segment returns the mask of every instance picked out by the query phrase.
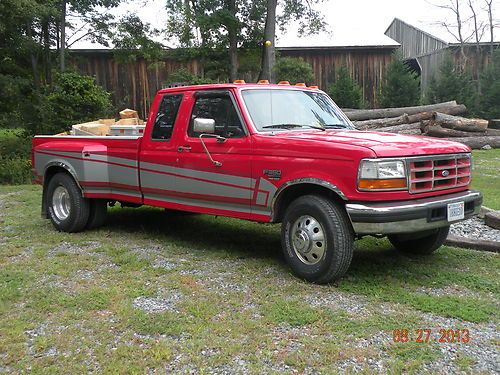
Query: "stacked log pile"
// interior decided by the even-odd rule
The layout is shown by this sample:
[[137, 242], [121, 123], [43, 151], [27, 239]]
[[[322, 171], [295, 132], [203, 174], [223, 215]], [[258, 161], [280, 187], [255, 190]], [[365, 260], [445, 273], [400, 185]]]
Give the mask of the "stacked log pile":
[[478, 119], [471, 119], [459, 116], [464, 114], [467, 110], [465, 106], [454, 101], [423, 106], [363, 110], [349, 109], [344, 110], [347, 116], [359, 130], [378, 131], [402, 134], [421, 135], [443, 138], [464, 143], [474, 149], [485, 148], [500, 148], [500, 129], [488, 128], [488, 120]]

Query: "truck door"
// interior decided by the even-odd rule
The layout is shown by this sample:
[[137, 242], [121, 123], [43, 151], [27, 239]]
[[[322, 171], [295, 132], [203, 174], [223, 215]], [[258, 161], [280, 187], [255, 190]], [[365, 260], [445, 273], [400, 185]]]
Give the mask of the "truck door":
[[182, 115], [186, 111], [181, 108], [190, 105], [183, 93], [176, 93], [174, 94], [166, 94], [157, 98], [153, 104], [152, 109], [154, 116], [150, 115], [147, 128], [141, 145], [140, 156], [140, 177], [141, 187], [144, 197], [144, 203], [154, 205], [168, 205], [169, 201], [167, 200], [176, 189], [177, 149], [176, 135], [183, 122]]
[[[251, 178], [251, 142], [250, 137], [233, 96], [229, 90], [209, 90], [190, 93], [192, 106], [187, 126], [177, 148], [179, 171], [176, 181], [176, 189], [179, 195], [177, 199], [179, 203], [205, 209], [202, 212], [245, 218], [250, 217], [250, 208], [255, 184], [255, 180]], [[212, 124], [211, 135], [194, 128], [195, 118]]]

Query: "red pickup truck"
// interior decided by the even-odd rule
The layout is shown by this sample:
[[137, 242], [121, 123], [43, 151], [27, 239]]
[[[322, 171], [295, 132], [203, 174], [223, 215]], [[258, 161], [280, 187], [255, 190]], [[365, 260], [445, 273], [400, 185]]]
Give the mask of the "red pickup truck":
[[263, 84], [219, 84], [179, 87], [161, 90], [154, 99], [143, 135], [139, 136], [36, 136], [33, 141], [32, 157], [36, 182], [43, 184], [42, 214], [60, 231], [75, 232], [97, 227], [104, 222], [108, 203], [120, 202], [124, 205], [147, 205], [182, 211], [225, 216], [261, 222], [282, 223], [282, 246], [285, 258], [296, 275], [311, 282], [326, 283], [342, 276], [348, 270], [353, 254], [353, 240], [364, 235], [386, 235], [395, 248], [409, 253], [428, 254], [441, 247], [447, 235], [450, 224], [477, 215], [482, 201], [481, 192], [469, 190], [472, 163], [470, 149], [463, 144], [430, 138], [363, 131], [358, 131], [329, 97], [319, 89], [300, 86]]

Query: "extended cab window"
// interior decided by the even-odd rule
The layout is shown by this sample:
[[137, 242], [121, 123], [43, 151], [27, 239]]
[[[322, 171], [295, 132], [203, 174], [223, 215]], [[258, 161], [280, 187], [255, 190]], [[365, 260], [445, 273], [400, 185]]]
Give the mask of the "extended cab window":
[[234, 138], [243, 137], [245, 133], [244, 129], [232, 100], [228, 93], [223, 93], [219, 95], [198, 96], [195, 101], [188, 130], [188, 135], [191, 137], [197, 137], [201, 134], [193, 131], [193, 120], [196, 118], [200, 118], [215, 119], [215, 134], [227, 138]]
[[162, 100], [157, 113], [152, 133], [152, 138], [155, 139], [167, 140], [171, 138], [180, 104], [182, 99], [182, 95], [165, 95]]

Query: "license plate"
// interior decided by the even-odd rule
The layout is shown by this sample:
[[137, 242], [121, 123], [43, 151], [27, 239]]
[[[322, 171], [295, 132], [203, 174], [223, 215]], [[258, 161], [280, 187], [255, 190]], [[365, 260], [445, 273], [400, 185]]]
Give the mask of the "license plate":
[[464, 202], [458, 202], [456, 203], [451, 203], [447, 205], [447, 219], [449, 222], [458, 221], [456, 220], [464, 219]]

